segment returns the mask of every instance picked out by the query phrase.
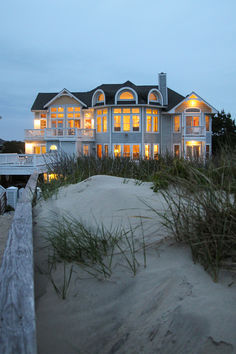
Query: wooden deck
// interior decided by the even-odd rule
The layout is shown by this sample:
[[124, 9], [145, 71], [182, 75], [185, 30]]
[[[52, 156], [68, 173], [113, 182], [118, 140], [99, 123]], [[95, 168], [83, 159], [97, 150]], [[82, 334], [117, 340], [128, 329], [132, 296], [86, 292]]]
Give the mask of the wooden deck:
[[14, 153], [10, 154], [0, 154], [0, 175], [31, 175], [35, 172], [39, 173], [38, 174], [47, 172], [47, 165], [46, 163], [47, 155], [39, 155], [21, 154], [17, 154]]

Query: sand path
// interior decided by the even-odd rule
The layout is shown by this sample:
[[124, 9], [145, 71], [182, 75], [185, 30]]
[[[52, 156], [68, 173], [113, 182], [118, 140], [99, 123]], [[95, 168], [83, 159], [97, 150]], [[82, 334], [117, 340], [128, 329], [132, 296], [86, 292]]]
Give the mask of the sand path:
[[[57, 196], [36, 206], [34, 210], [35, 219], [35, 259], [37, 271], [35, 277], [36, 295], [37, 331], [39, 353], [71, 354], [76, 353], [89, 354], [123, 353], [132, 354], [143, 353], [147, 354], [158, 353], [162, 354], [183, 353], [199, 354], [236, 353], [236, 313], [235, 309], [236, 299], [236, 281], [231, 274], [222, 273], [219, 283], [215, 283], [200, 265], [193, 264], [190, 251], [187, 247], [177, 245], [170, 240], [161, 242], [165, 235], [161, 227], [159, 218], [146, 207], [144, 201], [157, 209], [164, 210], [166, 206], [160, 193], [153, 193], [148, 182], [138, 186], [131, 180], [125, 182], [120, 178], [104, 176], [95, 176], [84, 182], [61, 189]], [[67, 298], [63, 300], [58, 297], [51, 283], [43, 273], [47, 263], [47, 249], [43, 248], [42, 228], [47, 217], [55, 218], [55, 214], [62, 214], [69, 211], [75, 217], [79, 218], [85, 223], [95, 226], [98, 220], [108, 226], [121, 224], [125, 226], [140, 222], [139, 215], [143, 216], [145, 221], [145, 238], [147, 243], [152, 245], [147, 252], [147, 265], [145, 269], [142, 251], [138, 255], [140, 265], [135, 278], [125, 262], [117, 261], [111, 279], [101, 280], [90, 276], [76, 266]], [[62, 285], [63, 267], [59, 264], [53, 275], [56, 283]]]

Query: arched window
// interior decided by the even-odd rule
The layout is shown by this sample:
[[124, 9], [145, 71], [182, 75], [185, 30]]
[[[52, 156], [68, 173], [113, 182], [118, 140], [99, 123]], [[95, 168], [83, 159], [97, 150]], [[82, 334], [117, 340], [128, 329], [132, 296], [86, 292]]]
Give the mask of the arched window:
[[100, 102], [104, 101], [104, 94], [102, 93], [100, 93], [97, 98], [97, 101]]
[[99, 105], [103, 105], [103, 104], [105, 105], [106, 104], [105, 99], [105, 95], [103, 90], [99, 89], [95, 91], [92, 97], [92, 106], [94, 106], [98, 104]]
[[151, 94], [150, 92], [149, 100], [152, 101], [158, 101], [157, 95], [152, 92]]
[[163, 98], [161, 93], [158, 89], [154, 88], [155, 89], [151, 89], [148, 94], [148, 102], [146, 103], [150, 104], [154, 104], [157, 103], [162, 105], [163, 103]]
[[133, 93], [129, 91], [125, 91], [121, 93], [118, 99], [119, 100], [133, 100], [135, 99]]

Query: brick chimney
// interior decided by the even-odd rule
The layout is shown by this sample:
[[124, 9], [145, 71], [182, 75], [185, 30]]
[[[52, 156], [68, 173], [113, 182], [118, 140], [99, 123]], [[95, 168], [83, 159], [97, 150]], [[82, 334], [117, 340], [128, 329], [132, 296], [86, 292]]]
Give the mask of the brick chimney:
[[163, 105], [168, 105], [168, 98], [167, 81], [167, 74], [163, 72], [159, 73], [159, 89], [163, 97]]

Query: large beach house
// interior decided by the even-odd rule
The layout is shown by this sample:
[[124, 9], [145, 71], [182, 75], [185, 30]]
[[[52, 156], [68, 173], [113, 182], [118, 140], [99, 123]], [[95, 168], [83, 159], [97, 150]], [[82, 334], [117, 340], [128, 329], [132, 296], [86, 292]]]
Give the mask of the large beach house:
[[141, 158], [158, 158], [158, 154], [172, 153], [177, 156], [192, 157], [208, 157], [211, 153], [211, 117], [218, 111], [193, 91], [185, 97], [167, 87], [167, 78], [165, 73], [160, 73], [158, 85], [136, 85], [129, 81], [121, 84], [103, 84], [88, 92], [71, 92], [66, 89], [56, 93], [39, 93], [36, 98], [31, 109], [34, 114], [34, 129], [25, 129], [25, 152], [31, 154], [42, 154], [55, 150], [77, 155], [96, 155], [100, 158], [104, 156], [123, 156], [135, 159]]

